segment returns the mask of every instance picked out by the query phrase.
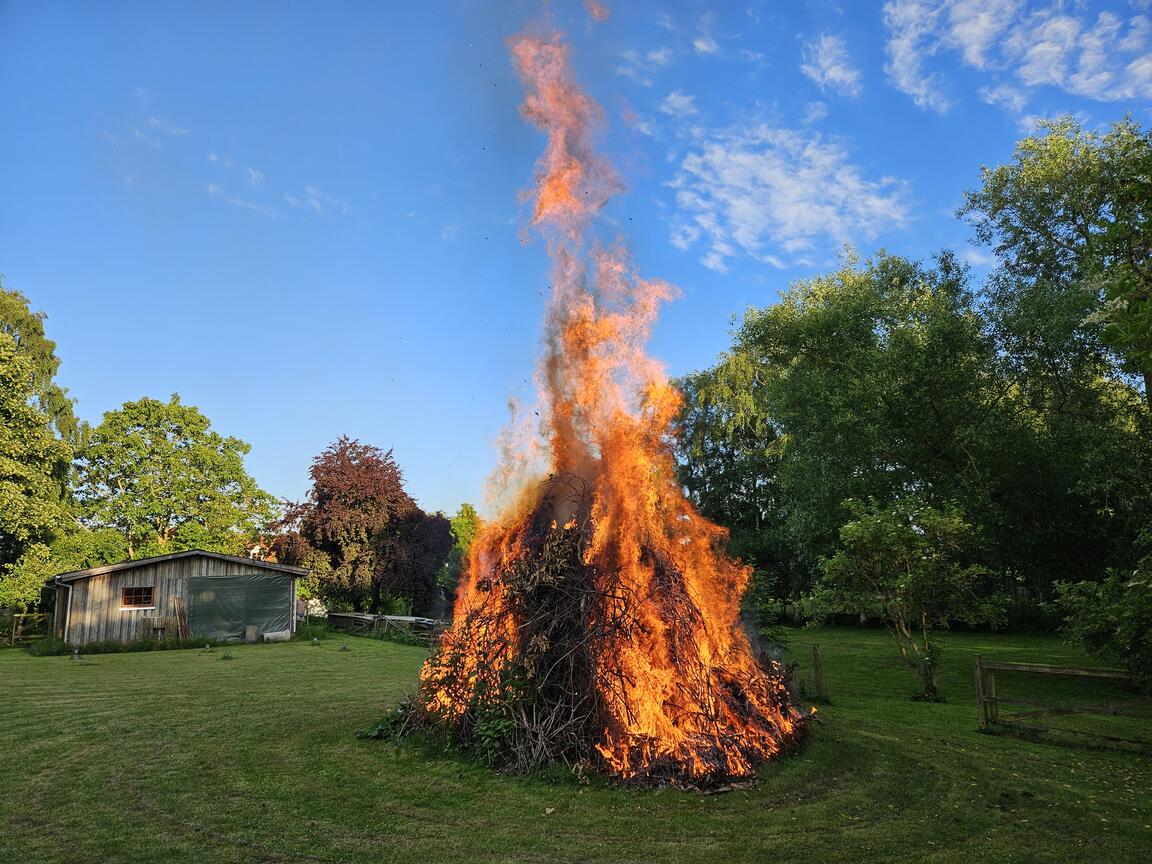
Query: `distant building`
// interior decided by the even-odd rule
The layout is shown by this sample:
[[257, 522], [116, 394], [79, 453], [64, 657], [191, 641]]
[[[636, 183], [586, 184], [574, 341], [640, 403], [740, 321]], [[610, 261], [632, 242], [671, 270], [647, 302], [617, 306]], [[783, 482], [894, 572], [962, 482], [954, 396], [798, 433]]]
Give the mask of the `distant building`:
[[60, 574], [47, 581], [56, 591], [54, 636], [75, 645], [105, 640], [129, 642], [141, 639], [188, 637], [254, 641], [262, 637], [287, 638], [296, 627], [296, 580], [309, 574], [307, 569], [199, 550], [193, 550]]

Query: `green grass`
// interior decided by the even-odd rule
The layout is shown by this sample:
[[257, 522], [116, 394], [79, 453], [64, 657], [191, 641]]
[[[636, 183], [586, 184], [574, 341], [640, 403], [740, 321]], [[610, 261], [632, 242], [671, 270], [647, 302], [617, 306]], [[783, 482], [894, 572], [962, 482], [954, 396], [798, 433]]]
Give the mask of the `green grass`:
[[[820, 642], [831, 701], [803, 752], [767, 767], [757, 788], [710, 796], [672, 790], [646, 791], [503, 776], [456, 757], [353, 737], [409, 691], [424, 655], [421, 648], [349, 638], [350, 652], [339, 651], [341, 639], [232, 648], [231, 663], [218, 651], [34, 658], [21, 651], [0, 651], [0, 861], [7, 862], [455, 862], [881, 862], [1146, 862], [1152, 854], [1152, 757], [979, 734], [970, 683], [972, 656], [1082, 664], [1087, 660], [1052, 638], [950, 635], [940, 682], [947, 704], [913, 703], [914, 680], [883, 632], [804, 630], [790, 632], [792, 653], [804, 659], [812, 641]], [[1123, 721], [1147, 738], [1148, 722]]]

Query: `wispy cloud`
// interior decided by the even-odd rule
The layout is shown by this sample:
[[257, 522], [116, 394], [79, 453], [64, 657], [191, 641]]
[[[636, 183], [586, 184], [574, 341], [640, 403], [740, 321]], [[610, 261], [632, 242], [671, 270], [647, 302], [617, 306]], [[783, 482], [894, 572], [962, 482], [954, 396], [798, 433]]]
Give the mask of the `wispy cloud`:
[[831, 90], [847, 96], [856, 97], [861, 93], [861, 73], [854, 65], [843, 38], [834, 35], [823, 34], [816, 39], [805, 44], [803, 52], [804, 63], [800, 66], [803, 73], [818, 84], [824, 90]]
[[811, 131], [799, 131], [762, 124], [749, 129], [697, 130], [696, 144], [682, 162], [672, 182], [679, 212], [672, 226], [672, 243], [683, 250], [702, 244], [702, 264], [717, 271], [726, 271], [730, 259], [741, 253], [780, 268], [803, 261], [829, 243], [841, 244], [866, 239], [903, 225], [910, 219], [906, 183], [893, 178], [867, 179], [842, 145]]
[[950, 103], [940, 90], [934, 75], [924, 72], [925, 57], [934, 53], [938, 49], [933, 40], [939, 10], [920, 0], [891, 0], [884, 5], [884, 21], [888, 34], [886, 46], [887, 61], [884, 69], [893, 85], [913, 98], [918, 106], [943, 113], [950, 107]]
[[345, 215], [348, 211], [347, 203], [341, 199], [326, 193], [314, 185], [308, 185], [301, 196], [285, 193], [284, 200], [293, 207], [310, 209], [315, 213], [323, 218], [329, 218], [335, 215]]
[[658, 110], [663, 113], [676, 117], [686, 117], [696, 114], [698, 109], [695, 104], [695, 97], [675, 89], [661, 103]]
[[710, 13], [701, 18], [695, 35], [692, 42], [693, 48], [698, 55], [703, 56], [719, 55], [720, 47], [712, 35], [713, 18]]
[[276, 211], [266, 205], [236, 196], [231, 195], [224, 191], [220, 185], [215, 182], [210, 182], [207, 187], [208, 194], [221, 200], [231, 206], [252, 211], [273, 219], [277, 217]]
[[1145, 0], [1132, 0], [1134, 14], [1126, 15], [1113, 11], [1089, 12], [1084, 4], [1052, 0], [1042, 3], [1029, 3], [1024, 0], [888, 0], [884, 7], [888, 61], [885, 68], [892, 83], [923, 107], [943, 112], [950, 107], [937, 73], [925, 70], [936, 54], [958, 53], [963, 64], [991, 76], [991, 82], [980, 89], [981, 98], [1020, 116], [1034, 88], [1049, 87], [1096, 101], [1117, 101], [1152, 98], [1152, 25]]
[[617, 74], [631, 79], [642, 86], [649, 87], [653, 85], [653, 75], [674, 61], [674, 51], [669, 47], [664, 46], [642, 53], [634, 49], [628, 49], [620, 53], [620, 57], [623, 62], [616, 69]]
[[150, 116], [147, 121], [149, 127], [154, 130], [165, 135], [180, 136], [188, 134], [188, 129], [173, 126], [155, 116]]
[[994, 266], [997, 262], [997, 258], [992, 254], [986, 251], [970, 246], [966, 246], [961, 252], [961, 258], [968, 264], [974, 267], [986, 268]]

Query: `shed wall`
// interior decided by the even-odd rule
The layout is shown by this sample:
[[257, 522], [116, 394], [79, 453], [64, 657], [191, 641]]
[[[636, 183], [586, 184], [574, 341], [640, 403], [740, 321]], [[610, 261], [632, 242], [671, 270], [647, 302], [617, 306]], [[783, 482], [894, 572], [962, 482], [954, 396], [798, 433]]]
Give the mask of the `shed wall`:
[[[144, 630], [144, 618], [177, 617], [177, 598], [181, 599], [187, 613], [188, 581], [192, 576], [211, 576], [243, 573], [270, 574], [266, 568], [203, 556], [191, 556], [75, 580], [70, 584], [74, 590], [66, 640], [79, 646], [93, 641], [112, 640], [127, 642], [150, 636], [152, 632]], [[126, 587], [154, 587], [155, 609], [121, 609], [122, 589]], [[289, 580], [295, 578], [286, 572], [282, 578]], [[176, 636], [175, 632], [164, 635]]]

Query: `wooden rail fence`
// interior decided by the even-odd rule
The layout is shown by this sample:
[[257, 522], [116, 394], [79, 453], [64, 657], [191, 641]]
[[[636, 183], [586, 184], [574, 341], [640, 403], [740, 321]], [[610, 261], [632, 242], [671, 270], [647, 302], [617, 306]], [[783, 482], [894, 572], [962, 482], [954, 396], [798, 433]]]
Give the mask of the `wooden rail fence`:
[[[1062, 728], [1055, 730], [1038, 722], [1041, 718], [1082, 714], [1108, 715], [1150, 719], [1146, 709], [1152, 705], [1152, 700], [1146, 698], [1136, 699], [1113, 705], [1086, 705], [1049, 702], [1003, 695], [997, 692], [996, 672], [1020, 672], [1044, 675], [1115, 681], [1128, 684], [1133, 683], [1129, 674], [1121, 670], [1111, 669], [1090, 669], [1039, 664], [984, 660], [980, 655], [975, 660], [975, 683], [980, 725], [981, 730], [991, 730], [996, 727], [1010, 728], [1033, 733], [1044, 733], [1054, 731], [1116, 744], [1133, 745], [1143, 748], [1152, 747], [1152, 742]], [[1024, 706], [1030, 710], [1001, 714], [1000, 703]]]
[[5, 640], [10, 645], [25, 644], [42, 639], [49, 635], [49, 630], [51, 626], [51, 616], [46, 613], [19, 613], [12, 615], [11, 631], [0, 635], [0, 644]]

